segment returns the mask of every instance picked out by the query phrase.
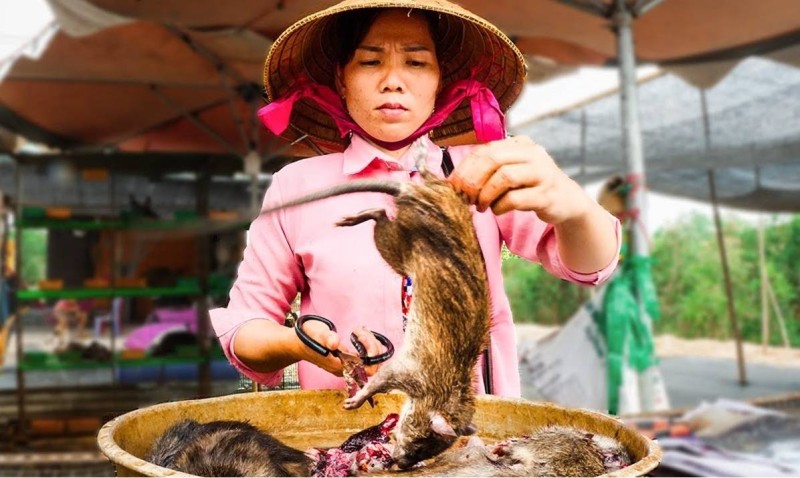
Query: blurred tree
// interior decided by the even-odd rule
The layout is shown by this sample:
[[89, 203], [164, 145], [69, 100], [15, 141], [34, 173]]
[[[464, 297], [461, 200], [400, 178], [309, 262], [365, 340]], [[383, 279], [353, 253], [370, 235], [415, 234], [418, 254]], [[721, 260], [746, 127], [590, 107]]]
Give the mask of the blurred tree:
[[514, 320], [518, 322], [533, 322], [546, 325], [560, 325], [570, 318], [582, 303], [588, 299], [589, 293], [587, 289], [554, 277], [537, 264], [532, 263], [513, 255], [509, 254], [503, 264], [503, 271], [505, 279], [505, 287], [510, 303]]
[[[656, 333], [668, 333], [688, 338], [731, 339], [731, 333], [718, 246], [713, 223], [709, 216], [694, 214], [658, 231], [654, 237], [651, 251], [653, 262], [652, 270], [661, 308], [661, 319], [654, 324]], [[506, 288], [515, 321], [554, 325], [563, 324], [589, 296], [589, 290], [552, 277], [538, 265], [532, 264], [506, 252], [503, 267]], [[800, 346], [800, 214], [787, 221], [770, 220], [765, 228], [766, 259], [770, 282], [785, 319], [791, 345]], [[723, 225], [736, 309], [744, 339], [751, 342], [761, 343], [761, 299], [756, 226], [738, 221], [726, 221]], [[783, 344], [774, 313], [771, 308], [770, 344]]]

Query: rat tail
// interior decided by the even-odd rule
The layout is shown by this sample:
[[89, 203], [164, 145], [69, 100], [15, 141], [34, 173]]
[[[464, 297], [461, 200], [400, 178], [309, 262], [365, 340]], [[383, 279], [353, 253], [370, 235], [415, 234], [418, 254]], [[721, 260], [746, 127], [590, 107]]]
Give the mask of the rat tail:
[[400, 182], [388, 181], [384, 179], [364, 179], [340, 184], [332, 187], [290, 200], [281, 204], [274, 205], [261, 210], [258, 215], [268, 214], [273, 212], [336, 196], [358, 192], [369, 192], [384, 193], [393, 196], [398, 196], [407, 186]]

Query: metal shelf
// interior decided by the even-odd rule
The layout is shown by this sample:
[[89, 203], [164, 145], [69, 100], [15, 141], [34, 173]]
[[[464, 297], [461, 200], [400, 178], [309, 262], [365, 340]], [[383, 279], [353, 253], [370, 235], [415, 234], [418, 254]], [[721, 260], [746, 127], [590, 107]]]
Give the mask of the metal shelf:
[[163, 297], [186, 296], [195, 296], [200, 294], [200, 289], [198, 285], [186, 285], [188, 286], [166, 287], [117, 288], [88, 288], [53, 290], [24, 290], [18, 291], [16, 295], [19, 300], [76, 299], [104, 298], [125, 297]]

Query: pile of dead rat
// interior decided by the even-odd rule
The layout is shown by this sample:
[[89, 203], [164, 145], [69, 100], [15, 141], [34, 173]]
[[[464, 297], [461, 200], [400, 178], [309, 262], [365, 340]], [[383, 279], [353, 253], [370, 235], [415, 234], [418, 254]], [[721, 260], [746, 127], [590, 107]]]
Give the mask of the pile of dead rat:
[[528, 435], [511, 438], [489, 445], [476, 436], [457, 438], [453, 445], [437, 456], [417, 463], [404, 470], [398, 469], [391, 437], [397, 426], [398, 415], [390, 414], [383, 422], [353, 435], [336, 448], [312, 448], [304, 452], [290, 447], [246, 422], [234, 421], [216, 421], [203, 424], [190, 420], [180, 422], [169, 429], [154, 445], [147, 460], [160, 466], [199, 476], [308, 476], [337, 477], [371, 475], [432, 476], [596, 476], [622, 469], [630, 464], [631, 460], [624, 447], [613, 439], [562, 426], [552, 426], [534, 430]]
[[[344, 400], [345, 413], [363, 413], [358, 408], [376, 394], [400, 389], [408, 398], [399, 410], [386, 416], [383, 421], [353, 435], [335, 447], [296, 450], [248, 422], [217, 420], [205, 423], [189, 419], [176, 422], [152, 444], [145, 460], [155, 465], [199, 476], [346, 476], [381, 474], [456, 476], [595, 476], [618, 470], [632, 463], [624, 447], [612, 439], [566, 425], [535, 427], [523, 434], [487, 444], [480, 438], [481, 430], [473, 423], [476, 407], [474, 380], [476, 364], [489, 339], [489, 296], [484, 265], [467, 204], [447, 182], [424, 170], [424, 161], [417, 161], [424, 183], [355, 182], [274, 208], [278, 209], [348, 192], [371, 190], [393, 195], [396, 211], [391, 221], [384, 211], [372, 211], [340, 220], [339, 225], [344, 227], [375, 220], [375, 244], [382, 256], [399, 274], [411, 276], [415, 285], [415, 296], [403, 345], [394, 358], [383, 365], [376, 374]], [[464, 275], [466, 270], [473, 280], [449, 280]], [[448, 320], [448, 328], [436, 323]]]

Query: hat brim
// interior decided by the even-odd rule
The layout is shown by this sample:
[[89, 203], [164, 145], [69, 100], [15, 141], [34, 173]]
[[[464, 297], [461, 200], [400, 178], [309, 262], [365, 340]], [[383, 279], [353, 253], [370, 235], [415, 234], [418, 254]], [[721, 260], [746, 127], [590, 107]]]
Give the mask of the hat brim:
[[[332, 19], [341, 12], [372, 8], [405, 8], [432, 11], [440, 14], [438, 29], [443, 36], [437, 43], [443, 86], [470, 77], [470, 70], [480, 62], [482, 67], [473, 77], [492, 91], [503, 111], [507, 111], [520, 94], [526, 77], [525, 58], [509, 38], [489, 22], [457, 5], [441, 0], [404, 0], [381, 1], [348, 0], [303, 18], [284, 31], [273, 44], [267, 56], [264, 69], [264, 83], [269, 102], [279, 98], [301, 79], [307, 79], [334, 88], [335, 55], [332, 45]], [[342, 151], [347, 142], [340, 134], [332, 118], [312, 100], [301, 100], [294, 105], [290, 126], [282, 136], [291, 142], [307, 134], [323, 152]], [[430, 135], [437, 141], [466, 136], [473, 128], [471, 110], [466, 100]]]

